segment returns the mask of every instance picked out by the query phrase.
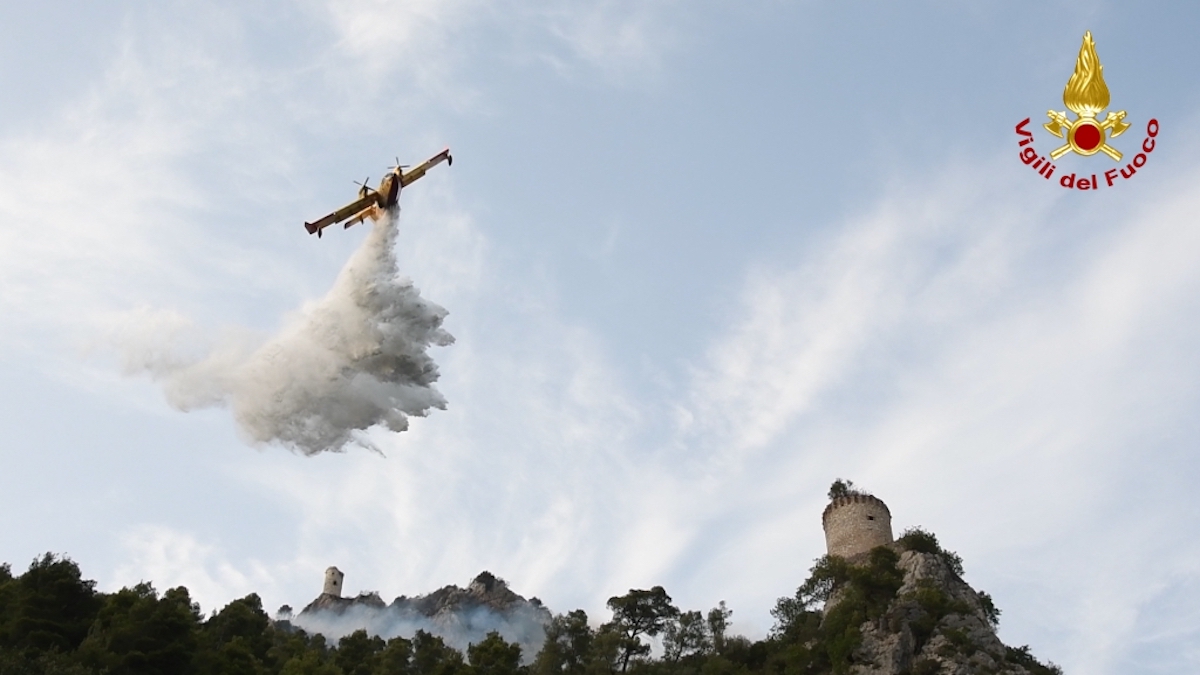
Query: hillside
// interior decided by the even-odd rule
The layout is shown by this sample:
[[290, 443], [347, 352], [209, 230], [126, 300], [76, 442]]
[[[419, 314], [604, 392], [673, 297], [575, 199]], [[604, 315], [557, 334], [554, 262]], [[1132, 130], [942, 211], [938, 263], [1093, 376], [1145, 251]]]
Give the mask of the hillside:
[[73, 561], [49, 553], [33, 562], [25, 573], [13, 577], [9, 565], [0, 565], [0, 675], [164, 674], [337, 675], [753, 675], [1060, 675], [1061, 668], [1039, 662], [1026, 647], [1006, 647], [995, 634], [1000, 615], [990, 596], [964, 582], [962, 558], [942, 548], [933, 533], [913, 527], [893, 542], [890, 512], [882, 501], [839, 481], [834, 484], [823, 519], [829, 553], [819, 558], [795, 593], [779, 599], [771, 612], [777, 622], [769, 636], [757, 642], [728, 632], [732, 613], [723, 603], [705, 612], [677, 608], [664, 588], [636, 589], [608, 599], [608, 621], [594, 622], [582, 609], [555, 615], [536, 598], [525, 599], [492, 573], [481, 573], [464, 588], [451, 585], [417, 597], [400, 596], [387, 605], [376, 592], [349, 598], [324, 592], [293, 617], [286, 605], [272, 621], [255, 593], [236, 600], [206, 618], [183, 586], [160, 593], [148, 582], [110, 594], [99, 593]]
[[989, 595], [971, 588], [962, 578], [962, 559], [941, 548], [933, 534], [914, 528], [892, 545], [876, 547], [866, 554], [849, 559], [825, 556], [813, 567], [811, 576], [793, 597], [780, 599], [773, 613], [777, 619], [775, 641], [789, 646], [780, 650], [782, 662], [803, 672], [867, 675], [1050, 675], [1062, 672], [1056, 665], [1045, 665], [1029, 654], [1028, 647], [1014, 648], [1004, 645], [996, 634], [1000, 613]]

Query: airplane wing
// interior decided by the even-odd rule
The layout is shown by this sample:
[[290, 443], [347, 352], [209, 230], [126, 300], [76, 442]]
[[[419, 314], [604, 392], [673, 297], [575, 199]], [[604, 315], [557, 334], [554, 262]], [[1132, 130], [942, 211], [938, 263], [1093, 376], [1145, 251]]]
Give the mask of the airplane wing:
[[441, 152], [417, 166], [406, 172], [403, 172], [400, 178], [401, 183], [401, 187], [405, 187], [423, 176], [429, 169], [444, 161], [452, 165], [452, 158], [448, 147]]
[[364, 222], [368, 217], [374, 221], [381, 217], [382, 212], [377, 205], [372, 205], [355, 214], [349, 219], [345, 221], [344, 229], [348, 229], [353, 225]]
[[377, 193], [369, 191], [366, 195], [326, 216], [311, 223], [305, 223], [306, 230], [311, 234], [316, 233], [319, 237], [323, 228], [354, 216], [360, 212], [368, 209], [376, 205], [378, 200]]

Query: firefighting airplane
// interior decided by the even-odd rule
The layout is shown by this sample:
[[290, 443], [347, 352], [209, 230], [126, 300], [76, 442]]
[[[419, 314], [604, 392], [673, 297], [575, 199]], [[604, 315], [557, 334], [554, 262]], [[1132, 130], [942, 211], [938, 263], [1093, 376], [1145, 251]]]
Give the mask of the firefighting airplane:
[[378, 189], [370, 188], [365, 180], [361, 185], [358, 199], [330, 214], [311, 223], [305, 223], [306, 230], [311, 234], [316, 233], [320, 239], [324, 227], [346, 220], [345, 229], [368, 218], [378, 220], [384, 213], [397, 205], [401, 189], [421, 178], [431, 168], [444, 161], [449, 165], [453, 165], [449, 148], [446, 149], [410, 170], [404, 171], [406, 167], [398, 165], [382, 178]]

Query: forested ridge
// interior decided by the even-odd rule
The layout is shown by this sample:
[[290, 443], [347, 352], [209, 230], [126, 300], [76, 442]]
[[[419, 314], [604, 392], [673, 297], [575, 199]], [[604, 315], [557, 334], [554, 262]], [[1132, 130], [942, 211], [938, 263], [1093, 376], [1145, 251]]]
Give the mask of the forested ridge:
[[917, 528], [906, 533], [892, 546], [876, 548], [861, 560], [822, 556], [794, 594], [780, 598], [772, 612], [776, 622], [769, 636], [756, 642], [729, 632], [731, 612], [723, 603], [705, 612], [678, 608], [663, 588], [635, 589], [608, 600], [609, 620], [596, 623], [581, 609], [554, 616], [547, 626], [545, 643], [532, 658], [494, 632], [462, 653], [428, 632], [385, 640], [360, 630], [335, 643], [267, 615], [257, 594], [248, 595], [205, 617], [184, 586], [160, 592], [147, 582], [109, 594], [99, 592], [69, 557], [45, 554], [15, 577], [9, 564], [0, 565], [0, 675], [167, 674], [198, 675], [611, 675], [617, 673], [731, 675], [762, 673], [789, 675], [898, 672], [919, 675], [942, 673], [1020, 673], [1054, 675], [1062, 670], [1037, 661], [1026, 648], [1003, 647], [993, 635], [976, 636], [981, 621], [994, 628], [1000, 615], [985, 592], [970, 603], [926, 579], [902, 593], [912, 561], [943, 570], [957, 580], [962, 574], [961, 558], [940, 548], [934, 535]]

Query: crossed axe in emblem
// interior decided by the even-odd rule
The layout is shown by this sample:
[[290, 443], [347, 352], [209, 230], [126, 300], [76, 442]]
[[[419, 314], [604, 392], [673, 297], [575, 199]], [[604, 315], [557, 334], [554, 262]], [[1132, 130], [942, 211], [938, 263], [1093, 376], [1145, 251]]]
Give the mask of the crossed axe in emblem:
[[[1119, 162], [1122, 157], [1122, 153], [1106, 143], [1105, 130], [1112, 130], [1110, 137], [1116, 138], [1129, 128], [1130, 124], [1123, 121], [1126, 115], [1125, 111], [1114, 112], [1110, 111], [1105, 119], [1098, 124], [1101, 137], [1101, 142], [1099, 147], [1092, 151], [1080, 154], [1093, 154], [1098, 151], [1103, 152], [1114, 160]], [[1094, 115], [1081, 116], [1073, 123], [1067, 118], [1066, 113], [1050, 110], [1047, 114], [1051, 121], [1043, 125], [1046, 130], [1057, 137], [1064, 138], [1064, 127], [1069, 134], [1072, 127], [1079, 124], [1084, 120], [1089, 119], [1095, 124]], [[1053, 160], [1058, 160], [1061, 156], [1074, 149], [1079, 152], [1078, 147], [1070, 141], [1066, 144], [1052, 151], [1050, 155]]]

